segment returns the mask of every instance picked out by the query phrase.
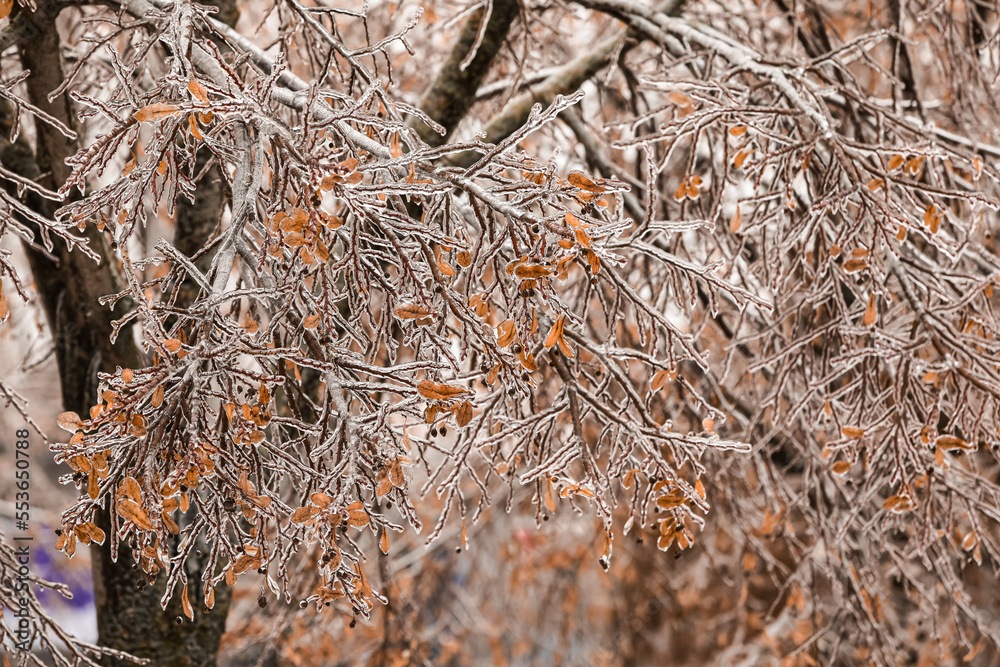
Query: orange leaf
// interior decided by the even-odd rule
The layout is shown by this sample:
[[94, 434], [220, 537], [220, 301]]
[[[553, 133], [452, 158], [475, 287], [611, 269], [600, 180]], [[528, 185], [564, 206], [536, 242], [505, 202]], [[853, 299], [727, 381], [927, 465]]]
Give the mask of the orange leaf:
[[954, 449], [968, 450], [972, 450], [976, 449], [976, 446], [954, 436], [944, 435], [938, 437], [935, 444], [938, 448], [946, 451]]
[[424, 380], [418, 384], [418, 390], [420, 394], [426, 398], [434, 400], [446, 400], [468, 392], [465, 388], [441, 384], [437, 384], [429, 380]]
[[430, 316], [432, 313], [421, 306], [413, 304], [403, 304], [395, 309], [394, 313], [398, 319], [415, 319]]
[[473, 417], [473, 405], [468, 401], [464, 401], [454, 407], [452, 411], [459, 427], [463, 427], [470, 423]]
[[550, 275], [551, 271], [544, 266], [536, 265], [518, 265], [514, 270], [514, 274], [518, 277], [524, 279], [535, 279]]
[[203, 136], [200, 131], [196, 118], [193, 113], [189, 118], [188, 124], [189, 126], [189, 131], [194, 138], [200, 141], [203, 141]]
[[177, 339], [172, 338], [164, 340], [164, 346], [169, 352], [173, 353], [178, 351], [181, 346], [181, 342]]
[[364, 504], [360, 501], [357, 501], [346, 508], [349, 516], [348, 523], [350, 526], [357, 527], [364, 527], [370, 522], [370, 518], [364, 508]]
[[554, 499], [551, 479], [550, 478], [546, 480], [546, 486], [544, 494], [544, 501], [546, 506], [550, 512], [555, 512], [556, 506]]
[[730, 222], [730, 230], [732, 233], [736, 233], [740, 230], [742, 223], [742, 215], [741, 210], [738, 206]]
[[674, 91], [669, 94], [669, 100], [678, 106], [683, 107], [689, 107], [693, 106], [690, 98], [684, 94], [678, 91]]
[[140, 122], [150, 122], [168, 117], [176, 114], [180, 108], [176, 105], [158, 103], [145, 106], [134, 115], [135, 119]]
[[319, 511], [317, 507], [303, 506], [295, 510], [290, 519], [291, 522], [297, 524], [305, 523], [314, 517]]
[[580, 189], [592, 192], [599, 193], [604, 192], [604, 189], [582, 173], [578, 172], [573, 172], [568, 175], [567, 179], [570, 184]]
[[160, 407], [163, 402], [164, 398], [164, 389], [162, 385], [158, 385], [154, 390], [151, 399], [151, 405], [154, 409]]
[[544, 345], [546, 348], [550, 348], [557, 344], [563, 333], [565, 315], [560, 315], [556, 320], [551, 329], [545, 341]]
[[59, 427], [70, 432], [75, 432], [83, 425], [78, 414], [76, 412], [69, 411], [58, 414], [57, 421]]
[[655, 373], [650, 383], [650, 390], [655, 393], [661, 389], [667, 379], [668, 371], [662, 369]]
[[514, 342], [516, 333], [514, 323], [512, 320], [506, 320], [499, 325], [498, 330], [498, 337], [497, 344], [502, 348], [507, 346]]
[[869, 298], [868, 304], [864, 316], [864, 324], [869, 327], [873, 326], [876, 323], [877, 315], [875, 296], [873, 292]]
[[687, 183], [683, 181], [675, 191], [674, 195], [674, 199], [679, 202], [685, 198], [687, 191]]
[[383, 554], [388, 554], [390, 547], [389, 539], [387, 530], [383, 527], [382, 534], [380, 541], [380, 549]]
[[319, 314], [315, 314], [307, 317], [303, 320], [303, 327], [306, 329], [312, 329], [316, 328], [319, 324], [321, 318]]
[[851, 463], [846, 461], [839, 461], [832, 466], [832, 470], [834, 474], [841, 475], [845, 474], [849, 471], [851, 467]]
[[856, 427], [842, 427], [842, 433], [845, 437], [858, 439], [864, 437], [864, 430], [860, 428]]
[[[0, 0], [0, 19], [4, 19], [8, 17], [12, 10], [13, 4], [13, 0]], [[9, 667], [9, 663], [10, 664], [5, 654], [4, 658], [5, 666]]]
[[188, 83], [187, 88], [195, 98], [203, 102], [208, 102], [208, 93], [204, 86], [194, 78], [191, 78]]
[[145, 510], [133, 500], [123, 499], [117, 502], [118, 514], [127, 520], [135, 524], [144, 530], [151, 531], [153, 527]]
[[866, 260], [854, 258], [845, 261], [842, 268], [847, 272], [855, 272], [867, 268], [868, 264]]
[[523, 367], [527, 370], [532, 372], [537, 370], [537, 365], [533, 356], [530, 352], [523, 350], [520, 355], [520, 360]]
[[141, 503], [141, 494], [139, 485], [135, 478], [129, 476], [123, 480], [120, 486], [120, 493], [124, 495], [126, 498], [130, 499], [136, 503]]

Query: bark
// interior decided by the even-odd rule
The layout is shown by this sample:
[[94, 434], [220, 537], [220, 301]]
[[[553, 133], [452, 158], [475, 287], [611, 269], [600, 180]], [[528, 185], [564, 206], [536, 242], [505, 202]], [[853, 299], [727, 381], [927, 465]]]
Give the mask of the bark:
[[[475, 101], [475, 94], [504, 41], [510, 26], [519, 13], [518, 0], [492, 0], [492, 6], [487, 19], [485, 6], [473, 12], [464, 25], [448, 59], [421, 103], [421, 108], [432, 119], [444, 127], [447, 134], [441, 135], [417, 119], [413, 124], [417, 132], [425, 142], [433, 146], [442, 146]], [[466, 67], [461, 67], [474, 47], [476, 53]], [[484, 19], [488, 23], [483, 27]]]
[[[547, 108], [558, 95], [568, 95], [573, 93], [608, 64], [612, 56], [619, 48], [629, 49], [639, 43], [637, 34], [630, 30], [624, 30], [601, 42], [593, 49], [570, 62], [537, 86], [533, 86], [510, 102], [502, 111], [488, 121], [485, 130], [487, 144], [498, 144], [524, 125], [534, 104], [538, 103]], [[450, 163], [462, 167], [468, 167], [478, 161], [481, 156], [475, 151], [466, 151], [451, 158]], [[667, 0], [658, 6], [657, 10], [671, 16], [678, 16], [686, 0]]]

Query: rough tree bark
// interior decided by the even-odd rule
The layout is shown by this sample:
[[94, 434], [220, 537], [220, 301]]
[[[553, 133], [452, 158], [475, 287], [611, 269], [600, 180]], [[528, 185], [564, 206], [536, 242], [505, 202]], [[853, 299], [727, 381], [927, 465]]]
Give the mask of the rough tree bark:
[[512, 23], [519, 13], [518, 0], [492, 0], [488, 17], [486, 5], [473, 12], [464, 25], [448, 59], [421, 103], [422, 110], [432, 119], [445, 128], [446, 134], [440, 135], [422, 122], [414, 122], [413, 127], [425, 142], [433, 146], [443, 145], [473, 104], [477, 90], [501, 47]]

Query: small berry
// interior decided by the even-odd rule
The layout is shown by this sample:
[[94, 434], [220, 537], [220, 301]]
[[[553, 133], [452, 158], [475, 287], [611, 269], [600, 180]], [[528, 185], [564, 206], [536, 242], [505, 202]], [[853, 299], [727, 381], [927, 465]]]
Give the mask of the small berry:
[[523, 348], [521, 344], [514, 344], [512, 348], [513, 353], [516, 354], [520, 354], [523, 350]]
[[267, 602], [266, 598], [262, 595], [258, 597], [257, 601], [258, 605], [260, 608], [264, 608], [267, 606]]
[[441, 436], [445, 436], [447, 433], [447, 427], [443, 425], [442, 425], [439, 430]]
[[437, 428], [433, 427], [430, 429], [430, 433], [431, 437], [437, 437], [438, 433], [438, 432]]
[[355, 628], [357, 623], [356, 619], [352, 619], [349, 625], [349, 626], [351, 629]]
[[174, 620], [175, 624], [179, 626], [183, 624], [183, 619], [181, 616], [177, 616]]

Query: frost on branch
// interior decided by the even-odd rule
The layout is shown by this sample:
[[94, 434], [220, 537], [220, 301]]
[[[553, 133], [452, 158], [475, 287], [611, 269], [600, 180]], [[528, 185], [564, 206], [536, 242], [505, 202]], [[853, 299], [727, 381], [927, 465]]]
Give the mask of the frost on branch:
[[[147, 365], [101, 376], [101, 391], [89, 414], [60, 421], [74, 436], [55, 449], [84, 493], [64, 517], [63, 551], [71, 555], [79, 542], [108, 540], [114, 553], [127, 548], [146, 573], [168, 579], [167, 596], [188, 590], [184, 563], [200, 540], [208, 544], [206, 593], [253, 570], [263, 574], [269, 589], [290, 599], [289, 564], [297, 552], [318, 544], [322, 583], [307, 599], [321, 604], [340, 598], [365, 615], [381, 595], [369, 585], [363, 562], [375, 543], [388, 552], [391, 533], [422, 529], [418, 500], [435, 495], [443, 504], [426, 539], [433, 541], [449, 521], [476, 522], [496, 490], [512, 484], [532, 492], [538, 516], [555, 510], [555, 495], [592, 508], [606, 529], [605, 566], [611, 553], [614, 507], [622, 503], [644, 525], [654, 507], [662, 511], [662, 546], [691, 544], [709, 506], [699, 479], [706, 450], [748, 452], [748, 445], [708, 434], [677, 434], [649, 392], [646, 373], [675, 372], [684, 359], [706, 367], [693, 337], [655, 303], [660, 289], [634, 252], [633, 223], [623, 204], [632, 187], [622, 180], [557, 169], [516, 149], [516, 142], [545, 126], [583, 97], [581, 92], [533, 109], [522, 129], [494, 147], [473, 142], [429, 148], [404, 121], [402, 104], [353, 55], [344, 55], [358, 80], [349, 86], [331, 76], [306, 84], [275, 60], [219, 29], [251, 65], [236, 72], [200, 31], [145, 90], [116, 68], [121, 93], [112, 100], [76, 97], [104, 121], [102, 135], [72, 159], [73, 174], [63, 193], [105, 171], [113, 157], [128, 146], [131, 157], [118, 177], [61, 208], [59, 218], [97, 224], [118, 245], [128, 288], [105, 301], [131, 297], [135, 307], [116, 324], [120, 336], [136, 327]], [[137, 254], [135, 241], [150, 213], [192, 193], [199, 175], [193, 171], [196, 150], [208, 150], [228, 181], [228, 221], [212, 240], [207, 272], [162, 239], [150, 255]], [[723, 293], [742, 307], [767, 309], [768, 302], [695, 262], [679, 261], [668, 272], [718, 300]], [[185, 24], [211, 25], [199, 7], [143, 12], [165, 35]], [[446, 166], [448, 155], [479, 149], [483, 156], [466, 170]], [[111, 510], [111, 532], [97, 535], [95, 512]], [[177, 297], [184, 282], [197, 284], [198, 296], [186, 304]], [[307, 20], [307, 30], [327, 41], [337, 38]], [[615, 479], [627, 476], [630, 500], [621, 497]], [[706, 404], [703, 408], [721, 423], [723, 413]], [[446, 445], [433, 436], [451, 431]], [[670, 254], [648, 245], [653, 257]]]

